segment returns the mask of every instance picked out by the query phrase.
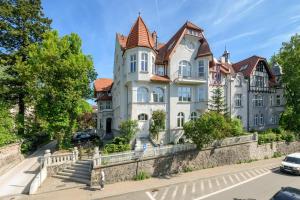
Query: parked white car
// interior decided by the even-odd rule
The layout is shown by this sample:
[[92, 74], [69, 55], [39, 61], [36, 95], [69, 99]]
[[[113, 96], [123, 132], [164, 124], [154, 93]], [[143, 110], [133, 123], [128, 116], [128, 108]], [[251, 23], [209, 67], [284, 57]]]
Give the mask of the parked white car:
[[295, 174], [300, 175], [300, 153], [292, 153], [294, 154], [287, 155], [283, 161], [282, 161], [281, 165], [280, 170], [284, 172], [287, 172]]

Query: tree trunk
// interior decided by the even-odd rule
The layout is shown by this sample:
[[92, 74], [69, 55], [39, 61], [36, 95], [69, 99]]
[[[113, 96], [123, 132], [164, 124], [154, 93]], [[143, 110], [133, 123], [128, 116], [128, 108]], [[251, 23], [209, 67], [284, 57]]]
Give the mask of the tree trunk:
[[24, 134], [24, 130], [25, 114], [25, 107], [24, 96], [23, 94], [19, 94], [18, 105], [19, 108], [18, 113], [18, 135], [23, 136]]

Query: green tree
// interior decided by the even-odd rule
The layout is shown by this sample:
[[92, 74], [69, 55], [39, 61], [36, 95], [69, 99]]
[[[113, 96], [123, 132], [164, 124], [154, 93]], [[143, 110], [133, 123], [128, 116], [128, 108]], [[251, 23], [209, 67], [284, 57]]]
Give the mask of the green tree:
[[138, 124], [137, 120], [124, 120], [126, 121], [122, 121], [119, 127], [121, 136], [122, 137], [126, 139], [128, 143], [131, 141], [136, 134], [138, 130]]
[[300, 81], [300, 35], [296, 34], [296, 35], [292, 36], [289, 42], [285, 42], [283, 43], [279, 53], [276, 56], [276, 60], [282, 67], [283, 75], [282, 79], [285, 87], [285, 92], [286, 104], [288, 108], [283, 116], [284, 127], [294, 131], [300, 131], [300, 89], [299, 85]]
[[152, 116], [152, 120], [151, 122], [149, 131], [150, 131], [152, 137], [158, 139], [159, 130], [160, 131], [165, 129], [165, 125], [166, 115], [164, 110], [155, 110], [157, 111], [153, 111]]
[[17, 138], [15, 134], [14, 126], [14, 122], [13, 117], [9, 111], [9, 109], [7, 105], [0, 101], [0, 147], [7, 144], [14, 142], [18, 139]]
[[224, 115], [227, 115], [228, 111], [227, 106], [226, 102], [225, 104], [224, 95], [221, 86], [216, 86], [218, 87], [213, 89], [211, 99], [210, 98], [208, 107], [209, 111], [213, 111]]
[[77, 111], [76, 111], [78, 116], [77, 119], [77, 127], [80, 131], [81, 130], [93, 127], [95, 128], [96, 127], [96, 123], [94, 119], [93, 118], [93, 109], [91, 105], [89, 103], [82, 99], [79, 103], [78, 108], [77, 106]]
[[0, 3], [0, 64], [8, 66], [7, 72], [13, 78], [7, 79], [0, 79], [0, 90], [3, 86], [10, 89], [2, 94], [5, 100], [11, 104], [18, 104], [18, 131], [19, 135], [24, 135], [24, 127], [26, 103], [26, 99], [30, 94], [22, 76], [19, 70], [21, 67], [22, 71], [26, 70], [26, 65], [18, 65], [19, 69], [16, 68], [17, 63], [22, 63], [28, 60], [28, 52], [27, 48], [30, 44], [42, 41], [42, 34], [50, 29], [51, 20], [45, 17], [43, 13], [40, 0], [2, 0]]
[[212, 112], [207, 112], [202, 115], [201, 116], [201, 117], [195, 120], [191, 120], [185, 123], [183, 129], [184, 127], [184, 133], [187, 138], [187, 139], [191, 139], [197, 146], [197, 148], [201, 149], [204, 145], [209, 144], [215, 140], [219, 140], [222, 139], [231, 135], [231, 129], [229, 124], [226, 119], [222, 114], [215, 112], [210, 111]]
[[78, 115], [82, 109], [82, 99], [91, 97], [92, 93], [90, 85], [96, 77], [91, 57], [83, 54], [81, 47], [81, 40], [77, 34], [72, 34], [60, 37], [56, 31], [52, 31], [45, 34], [42, 42], [33, 44], [29, 47], [29, 55], [26, 71], [22, 71], [23, 77], [30, 76], [30, 81], [27, 83], [34, 98], [36, 114], [46, 122], [47, 131], [58, 139], [58, 148], [69, 147], [73, 131], [76, 126], [76, 122]]

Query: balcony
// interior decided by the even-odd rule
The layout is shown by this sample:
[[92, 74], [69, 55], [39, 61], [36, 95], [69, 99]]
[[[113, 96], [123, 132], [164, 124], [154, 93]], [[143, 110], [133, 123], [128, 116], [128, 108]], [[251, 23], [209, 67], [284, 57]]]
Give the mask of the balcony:
[[207, 82], [206, 75], [205, 73], [201, 74], [195, 73], [182, 73], [179, 71], [178, 70], [175, 74], [175, 82], [177, 83], [192, 84], [196, 84], [205, 83]]

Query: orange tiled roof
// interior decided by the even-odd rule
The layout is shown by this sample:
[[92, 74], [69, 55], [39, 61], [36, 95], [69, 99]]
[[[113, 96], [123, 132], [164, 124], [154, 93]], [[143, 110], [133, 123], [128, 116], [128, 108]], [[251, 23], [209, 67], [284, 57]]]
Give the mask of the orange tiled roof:
[[94, 91], [97, 92], [102, 92], [109, 91], [111, 89], [113, 82], [113, 80], [108, 78], [98, 78], [100, 79], [96, 79], [94, 82]]
[[126, 48], [127, 38], [127, 37], [121, 34], [117, 33], [116, 35], [117, 39], [118, 40], [120, 45], [123, 50]]
[[142, 18], [139, 16], [134, 25], [133, 25], [127, 38], [126, 45], [126, 49], [128, 49], [136, 47], [146, 47], [154, 49], [154, 41], [149, 31]]
[[170, 80], [168, 76], [164, 76], [154, 75], [150, 78], [151, 81], [158, 82], [170, 82]]
[[206, 39], [205, 38], [201, 38], [203, 39], [200, 39], [200, 44], [197, 54], [196, 58], [206, 56], [212, 55], [212, 53], [210, 49], [209, 45]]

